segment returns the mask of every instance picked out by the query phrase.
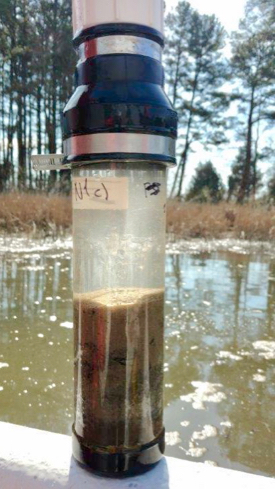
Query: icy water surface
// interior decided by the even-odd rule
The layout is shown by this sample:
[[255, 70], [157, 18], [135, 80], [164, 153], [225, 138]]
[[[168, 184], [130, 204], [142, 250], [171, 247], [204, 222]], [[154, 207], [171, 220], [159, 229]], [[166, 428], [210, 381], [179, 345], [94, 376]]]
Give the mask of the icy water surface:
[[[168, 248], [166, 268], [165, 424], [167, 432], [167, 455], [260, 474], [275, 475], [274, 460], [275, 413], [274, 409], [275, 389], [275, 260], [270, 247], [252, 246], [249, 250], [242, 244], [229, 242], [202, 243], [198, 242], [178, 243]], [[72, 274], [70, 241], [34, 242], [16, 239], [0, 240], [1, 305], [0, 316], [0, 420], [69, 434], [72, 421], [72, 309], [71, 293]]]

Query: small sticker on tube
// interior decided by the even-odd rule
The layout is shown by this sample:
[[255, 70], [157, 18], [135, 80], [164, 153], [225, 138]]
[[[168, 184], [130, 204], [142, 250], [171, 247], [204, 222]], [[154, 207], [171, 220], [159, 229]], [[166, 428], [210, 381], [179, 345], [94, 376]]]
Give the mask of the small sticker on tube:
[[31, 160], [33, 164], [33, 168], [35, 171], [56, 170], [62, 170], [66, 169], [71, 166], [69, 165], [65, 165], [62, 163], [64, 159], [64, 155], [62, 154], [49, 154], [45, 155], [33, 155], [31, 156]]
[[84, 209], [105, 210], [124, 210], [128, 209], [128, 203], [129, 199], [128, 192], [128, 177], [122, 177], [119, 178], [115, 177], [106, 178], [84, 177], [73, 177], [72, 182], [72, 189], [73, 209], [86, 210]]

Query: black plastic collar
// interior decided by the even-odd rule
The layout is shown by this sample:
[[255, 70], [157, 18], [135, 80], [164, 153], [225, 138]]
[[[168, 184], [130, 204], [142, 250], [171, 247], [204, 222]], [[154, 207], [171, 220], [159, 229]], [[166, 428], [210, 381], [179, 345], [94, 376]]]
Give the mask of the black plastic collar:
[[94, 38], [112, 35], [131, 35], [139, 37], [144, 37], [154, 41], [161, 45], [163, 48], [164, 44], [164, 38], [161, 32], [157, 30], [144, 25], [128, 23], [107, 23], [98, 25], [76, 32], [73, 42], [74, 47], [77, 47], [84, 42], [90, 39], [94, 39]]

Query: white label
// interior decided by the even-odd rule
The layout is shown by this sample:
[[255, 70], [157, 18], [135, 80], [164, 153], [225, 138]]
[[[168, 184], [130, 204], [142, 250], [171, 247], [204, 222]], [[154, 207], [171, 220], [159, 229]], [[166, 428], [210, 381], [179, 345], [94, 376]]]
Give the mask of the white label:
[[62, 154], [50, 154], [46, 155], [33, 155], [31, 156], [31, 160], [33, 164], [33, 168], [35, 171], [54, 170], [62, 170], [66, 169], [71, 166], [69, 165], [63, 165], [62, 163], [64, 159], [64, 155]]
[[72, 182], [72, 187], [73, 209], [117, 210], [124, 210], [128, 209], [128, 177], [115, 178], [117, 177], [103, 178], [81, 177], [73, 177]]

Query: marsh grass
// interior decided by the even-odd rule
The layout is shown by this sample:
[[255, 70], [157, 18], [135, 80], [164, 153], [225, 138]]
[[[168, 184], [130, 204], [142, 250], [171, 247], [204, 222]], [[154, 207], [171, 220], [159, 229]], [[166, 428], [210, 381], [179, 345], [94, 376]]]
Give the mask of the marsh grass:
[[[248, 204], [240, 206], [223, 202], [217, 205], [206, 204], [184, 203], [169, 200], [167, 207], [167, 231], [171, 237], [186, 239], [197, 238], [214, 239], [231, 237], [252, 240], [275, 240], [275, 206], [258, 205]], [[66, 196], [25, 193], [0, 193], [0, 231], [11, 233], [26, 233], [36, 236], [55, 236], [64, 234], [71, 229], [72, 216], [71, 203], [71, 198]]]
[[174, 201], [169, 201], [167, 208], [167, 229], [168, 233], [184, 239], [196, 238], [217, 239], [230, 237], [239, 239], [239, 238], [251, 240], [271, 240], [275, 239], [275, 207], [257, 204], [236, 205], [223, 202], [217, 205], [188, 203], [181, 203]]
[[18, 232], [22, 232], [35, 235], [38, 234], [46, 236], [62, 234], [71, 227], [72, 216], [71, 205], [71, 198], [66, 196], [25, 193], [12, 192], [0, 194], [0, 230], [11, 233]]

